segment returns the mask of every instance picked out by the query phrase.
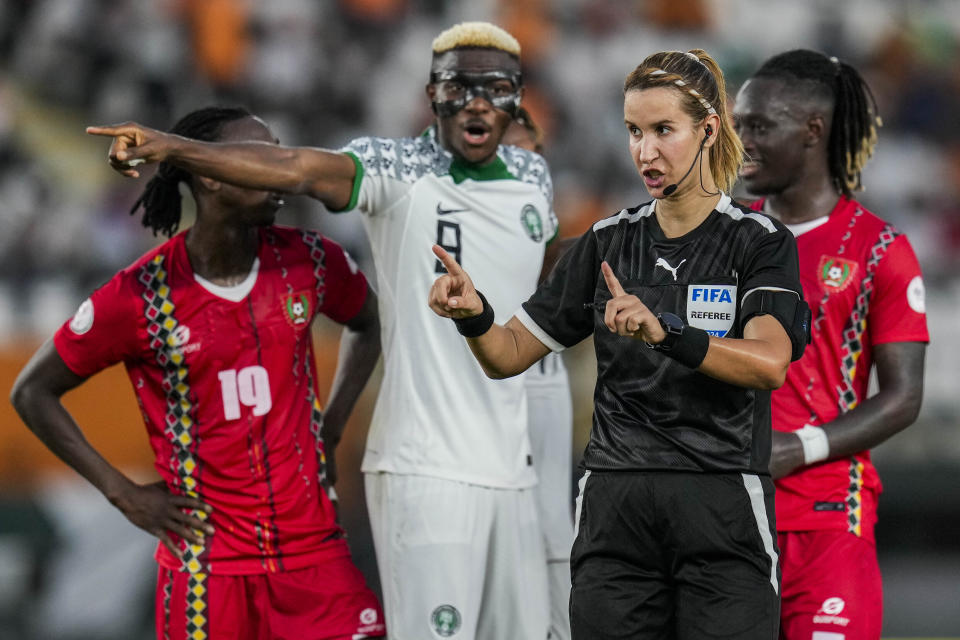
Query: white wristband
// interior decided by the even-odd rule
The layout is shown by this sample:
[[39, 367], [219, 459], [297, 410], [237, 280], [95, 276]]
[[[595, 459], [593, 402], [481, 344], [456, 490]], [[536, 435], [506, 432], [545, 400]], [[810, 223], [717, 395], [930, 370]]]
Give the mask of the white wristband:
[[822, 428], [807, 424], [793, 433], [800, 439], [802, 445], [804, 456], [804, 464], [808, 465], [825, 460], [829, 455], [829, 442], [826, 433]]

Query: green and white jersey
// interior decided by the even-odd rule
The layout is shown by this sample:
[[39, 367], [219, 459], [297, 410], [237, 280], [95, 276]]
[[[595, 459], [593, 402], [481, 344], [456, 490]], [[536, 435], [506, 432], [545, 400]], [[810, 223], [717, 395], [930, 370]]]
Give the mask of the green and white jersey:
[[557, 222], [552, 207], [552, 183], [543, 157], [515, 147], [499, 146], [496, 161], [482, 167], [464, 164], [441, 147], [433, 129], [418, 138], [389, 139], [365, 137], [352, 141], [343, 149], [358, 164], [353, 194], [346, 210], [360, 209], [376, 265], [385, 372], [368, 437], [362, 471], [431, 476], [498, 488], [522, 488], [536, 484], [527, 431], [526, 395], [522, 376], [502, 381], [488, 380], [452, 321], [437, 316], [427, 305], [428, 291], [444, 269], [430, 249], [435, 243], [444, 247], [464, 267], [495, 310], [497, 323], [505, 323], [535, 289], [546, 245], [556, 232]]

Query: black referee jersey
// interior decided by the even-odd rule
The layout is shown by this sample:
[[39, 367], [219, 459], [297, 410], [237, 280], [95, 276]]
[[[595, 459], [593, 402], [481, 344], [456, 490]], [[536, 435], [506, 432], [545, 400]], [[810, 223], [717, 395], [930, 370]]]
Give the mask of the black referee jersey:
[[598, 367], [593, 428], [582, 462], [591, 470], [653, 470], [768, 473], [771, 434], [770, 392], [736, 386], [697, 372], [636, 340], [612, 333], [603, 323], [605, 302], [611, 298], [599, 265], [606, 260], [626, 291], [636, 296], [654, 313], [671, 312], [715, 336], [742, 338], [741, 308], [744, 298], [762, 289], [789, 290], [801, 295], [795, 239], [781, 223], [736, 203], [725, 193], [701, 225], [681, 237], [667, 239], [659, 226], [652, 201], [595, 223], [564, 255], [552, 273], [518, 312], [518, 318], [546, 345], [556, 351], [569, 347], [594, 334]]

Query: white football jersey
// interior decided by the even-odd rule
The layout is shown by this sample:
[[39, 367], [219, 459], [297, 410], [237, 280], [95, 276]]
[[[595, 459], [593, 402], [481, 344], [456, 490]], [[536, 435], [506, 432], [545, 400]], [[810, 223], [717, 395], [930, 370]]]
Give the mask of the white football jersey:
[[438, 143], [434, 129], [417, 138], [389, 139], [364, 137], [353, 141], [343, 149], [356, 160], [358, 175], [348, 209], [361, 210], [376, 266], [385, 370], [368, 437], [362, 470], [431, 476], [497, 488], [522, 488], [536, 484], [527, 431], [527, 410], [523, 376], [497, 381], [487, 378], [452, 321], [436, 315], [426, 304], [430, 287], [445, 270], [430, 250], [435, 243], [444, 247], [462, 265], [495, 310], [497, 323], [505, 323], [536, 288], [546, 244], [556, 232], [557, 222], [552, 207], [552, 186], [547, 165], [541, 156], [512, 146], [499, 146], [496, 161], [480, 168], [458, 161]]

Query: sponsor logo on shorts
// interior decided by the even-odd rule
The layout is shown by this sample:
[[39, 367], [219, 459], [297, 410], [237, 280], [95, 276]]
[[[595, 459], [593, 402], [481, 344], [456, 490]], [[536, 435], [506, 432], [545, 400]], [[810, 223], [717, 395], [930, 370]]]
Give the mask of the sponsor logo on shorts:
[[815, 624], [834, 624], [845, 627], [849, 624], [850, 619], [839, 615], [845, 609], [845, 601], [839, 597], [832, 597], [825, 599], [816, 615], [812, 618]]
[[461, 616], [458, 610], [454, 606], [445, 604], [434, 609], [431, 615], [431, 624], [436, 634], [441, 637], [450, 637], [457, 633], [461, 625]]
[[724, 337], [732, 327], [736, 316], [736, 299], [737, 287], [733, 285], [721, 285], [700, 284], [687, 286], [687, 323], [691, 326], [701, 329], [714, 336]]
[[77, 335], [83, 335], [92, 328], [94, 319], [94, 308], [91, 300], [88, 298], [82, 302], [69, 323], [69, 327], [72, 332]]
[[373, 624], [377, 622], [378, 618], [378, 612], [373, 608], [366, 608], [361, 611], [359, 618], [361, 623], [367, 625]]
[[381, 637], [385, 631], [385, 626], [380, 619], [380, 612], [375, 607], [366, 607], [359, 614], [359, 625], [356, 630], [356, 634], [352, 636], [354, 639], [373, 637]]

